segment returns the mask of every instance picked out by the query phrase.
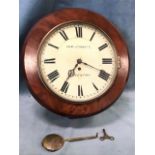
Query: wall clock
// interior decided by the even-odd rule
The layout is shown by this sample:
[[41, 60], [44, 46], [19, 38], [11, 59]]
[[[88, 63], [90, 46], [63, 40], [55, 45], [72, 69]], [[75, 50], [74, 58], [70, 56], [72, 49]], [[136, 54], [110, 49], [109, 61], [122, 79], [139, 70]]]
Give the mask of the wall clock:
[[90, 116], [99, 112], [110, 106], [120, 95], [127, 81], [129, 69], [129, 61], [127, 47], [122, 37], [113, 25], [104, 17], [96, 13], [83, 9], [74, 8], [70, 9], [65, 9], [57, 11], [41, 19], [30, 31], [25, 41], [23, 48], [23, 59], [25, 75], [28, 86], [32, 94], [41, 105], [52, 111], [65, 116], [74, 117]]

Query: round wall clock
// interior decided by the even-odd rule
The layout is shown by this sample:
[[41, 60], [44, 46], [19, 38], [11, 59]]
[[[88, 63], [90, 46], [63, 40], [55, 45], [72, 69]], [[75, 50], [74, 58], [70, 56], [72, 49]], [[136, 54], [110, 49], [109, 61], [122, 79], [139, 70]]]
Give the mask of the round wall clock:
[[41, 19], [30, 31], [25, 41], [23, 48], [23, 58], [25, 75], [30, 91], [40, 104], [50, 110], [59, 114], [71, 117], [78, 117], [89, 116], [99, 112], [110, 106], [120, 95], [127, 81], [129, 69], [129, 61], [127, 47], [122, 37], [116, 29], [105, 17], [90, 11], [83, 9], [71, 8], [73, 9], [65, 9], [57, 11]]

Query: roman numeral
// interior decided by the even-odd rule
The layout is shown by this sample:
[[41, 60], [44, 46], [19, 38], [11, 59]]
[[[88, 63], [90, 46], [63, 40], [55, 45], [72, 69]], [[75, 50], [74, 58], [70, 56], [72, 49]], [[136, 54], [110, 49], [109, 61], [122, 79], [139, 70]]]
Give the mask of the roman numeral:
[[45, 58], [44, 63], [55, 63], [55, 58], [50, 58], [52, 59], [46, 59]]
[[76, 35], [78, 38], [82, 38], [82, 27], [80, 26], [75, 26], [76, 34]]
[[65, 93], [67, 93], [69, 85], [70, 84], [66, 81], [65, 81], [62, 86], [60, 90]]
[[81, 85], [78, 85], [78, 96], [83, 96], [83, 90]]
[[50, 82], [54, 82], [58, 77], [59, 79], [59, 74], [57, 70], [54, 71], [49, 74], [48, 73], [48, 78], [52, 81]]
[[97, 90], [98, 90], [97, 86], [93, 83], [92, 82], [93, 87]]
[[105, 70], [100, 70], [100, 72], [98, 76], [103, 79], [107, 81], [110, 75], [110, 74], [104, 71]]
[[112, 64], [112, 58], [103, 58], [102, 60], [102, 64]]
[[61, 36], [62, 36], [65, 41], [69, 40], [68, 39], [68, 36], [66, 34], [64, 30], [62, 30], [59, 32]]
[[106, 43], [102, 45], [98, 48], [99, 50], [100, 51], [106, 48], [107, 46], [108, 48], [108, 44]]
[[48, 43], [48, 45], [56, 49], [58, 49], [60, 48], [52, 44]]
[[91, 37], [90, 40], [91, 42], [94, 37], [96, 33], [97, 32], [94, 32]]

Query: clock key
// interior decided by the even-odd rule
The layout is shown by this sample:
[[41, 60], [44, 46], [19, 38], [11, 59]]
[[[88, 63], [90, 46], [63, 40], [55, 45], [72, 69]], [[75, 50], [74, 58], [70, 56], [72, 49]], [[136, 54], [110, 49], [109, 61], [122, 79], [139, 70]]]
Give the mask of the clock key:
[[103, 131], [103, 136], [100, 137], [100, 139], [101, 141], [108, 140], [114, 141], [116, 139], [112, 136], [110, 136], [107, 134], [105, 129], [101, 130]]

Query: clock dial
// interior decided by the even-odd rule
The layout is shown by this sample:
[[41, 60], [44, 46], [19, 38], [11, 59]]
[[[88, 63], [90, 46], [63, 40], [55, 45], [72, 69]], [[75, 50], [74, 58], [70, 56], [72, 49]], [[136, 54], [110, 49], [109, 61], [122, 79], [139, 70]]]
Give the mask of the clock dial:
[[60, 25], [53, 29], [45, 36], [40, 45], [38, 59], [39, 74], [43, 82], [52, 92], [56, 94], [60, 97], [66, 100], [73, 101], [74, 103], [78, 103], [92, 100], [99, 97], [105, 93], [112, 85], [116, 77], [117, 73], [117, 56], [116, 51], [113, 44], [111, 40], [105, 33], [95, 26], [90, 24], [74, 21], [76, 22], [71, 22]]

